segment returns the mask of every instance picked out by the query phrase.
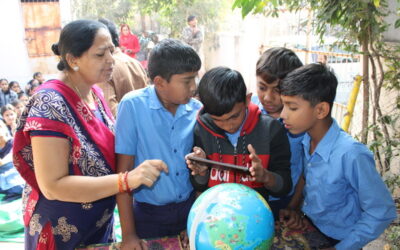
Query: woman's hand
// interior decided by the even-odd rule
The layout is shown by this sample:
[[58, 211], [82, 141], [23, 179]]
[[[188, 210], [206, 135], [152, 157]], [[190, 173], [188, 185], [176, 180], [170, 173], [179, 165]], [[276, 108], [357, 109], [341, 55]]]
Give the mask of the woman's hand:
[[135, 235], [135, 236], [128, 237], [127, 239], [123, 239], [122, 243], [121, 241], [120, 249], [123, 250], [146, 250], [148, 249], [146, 241], [139, 238]]
[[150, 187], [154, 185], [161, 173], [161, 170], [168, 174], [168, 168], [166, 164], [161, 160], [146, 160], [134, 169], [128, 172], [128, 180], [129, 188], [131, 189], [135, 189], [139, 187], [140, 185], [144, 185], [148, 187]]
[[193, 152], [189, 154], [184, 158], [186, 158], [186, 162], [188, 166], [188, 168], [192, 171], [191, 174], [194, 175], [198, 175], [205, 176], [207, 172], [208, 168], [206, 165], [203, 165], [196, 162], [192, 161], [187, 158], [187, 156], [194, 156], [202, 158], [206, 158], [205, 152], [199, 147], [194, 147], [193, 150]]

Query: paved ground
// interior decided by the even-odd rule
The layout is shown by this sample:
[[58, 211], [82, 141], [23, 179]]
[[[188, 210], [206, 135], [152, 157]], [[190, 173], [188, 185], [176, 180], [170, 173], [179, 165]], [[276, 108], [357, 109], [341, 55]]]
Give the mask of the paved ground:
[[5, 250], [24, 250], [24, 245], [21, 243], [12, 243], [4, 242], [0, 242], [0, 249]]
[[[384, 247], [385, 243], [382, 238], [378, 238], [378, 239], [370, 243], [365, 247], [364, 246], [363, 250], [384, 250]], [[5, 250], [24, 250], [24, 247], [22, 243], [12, 243], [0, 242], [0, 249]]]

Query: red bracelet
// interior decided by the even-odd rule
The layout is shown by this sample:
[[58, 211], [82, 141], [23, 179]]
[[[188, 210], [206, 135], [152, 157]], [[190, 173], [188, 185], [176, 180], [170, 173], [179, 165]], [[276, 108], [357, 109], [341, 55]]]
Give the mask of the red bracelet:
[[127, 176], [128, 178], [128, 173], [129, 173], [127, 170], [124, 174], [124, 178], [125, 186], [126, 190], [125, 188], [125, 192], [130, 193], [131, 193], [131, 192], [128, 182], [128, 180]]

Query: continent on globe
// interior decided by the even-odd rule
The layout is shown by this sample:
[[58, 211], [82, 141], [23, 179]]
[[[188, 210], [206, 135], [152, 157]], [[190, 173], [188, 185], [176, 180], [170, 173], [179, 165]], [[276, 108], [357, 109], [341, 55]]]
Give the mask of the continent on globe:
[[190, 249], [195, 249], [199, 250], [208, 249], [268, 249], [271, 247], [274, 235], [274, 222], [272, 212], [268, 204], [261, 195], [254, 190], [246, 186], [239, 184], [230, 183], [228, 184], [220, 184], [209, 189], [200, 195], [193, 205], [189, 214], [187, 227], [190, 245]]

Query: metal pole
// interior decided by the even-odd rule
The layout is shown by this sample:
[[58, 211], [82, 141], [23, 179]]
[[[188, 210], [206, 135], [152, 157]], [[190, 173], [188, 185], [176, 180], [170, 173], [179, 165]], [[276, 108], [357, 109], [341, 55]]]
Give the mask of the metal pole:
[[349, 127], [350, 125], [351, 119], [353, 115], [357, 97], [360, 87], [362, 81], [362, 77], [358, 75], [357, 75], [353, 84], [353, 88], [351, 92], [347, 106], [347, 111], [342, 122], [341, 126], [344, 131], [348, 132]]

